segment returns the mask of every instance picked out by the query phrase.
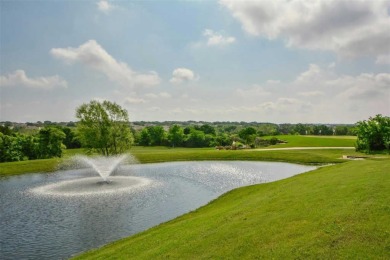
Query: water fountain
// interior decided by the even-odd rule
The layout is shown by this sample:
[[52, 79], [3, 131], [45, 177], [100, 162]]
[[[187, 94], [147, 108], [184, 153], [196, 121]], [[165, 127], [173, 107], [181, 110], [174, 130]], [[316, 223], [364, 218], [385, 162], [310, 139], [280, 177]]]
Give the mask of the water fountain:
[[66, 169], [76, 169], [70, 172], [73, 178], [69, 180], [65, 180], [57, 182], [31, 189], [34, 194], [57, 196], [74, 196], [114, 194], [120, 194], [124, 192], [135, 192], [141, 188], [145, 188], [147, 185], [150, 186], [151, 180], [141, 177], [137, 177], [130, 174], [128, 167], [124, 176], [115, 174], [120, 171], [120, 166], [123, 164], [134, 164], [139, 163], [134, 156], [127, 154], [121, 154], [123, 155], [107, 156], [82, 156], [78, 155], [65, 162], [61, 168]]
[[90, 167], [94, 169], [96, 173], [98, 173], [102, 179], [102, 183], [110, 183], [108, 178], [122, 163], [126, 161], [134, 163], [136, 160], [134, 157], [127, 154], [121, 154], [123, 155], [109, 156], [99, 156], [95, 157], [81, 156], [76, 156], [72, 158], [72, 161], [79, 165]]

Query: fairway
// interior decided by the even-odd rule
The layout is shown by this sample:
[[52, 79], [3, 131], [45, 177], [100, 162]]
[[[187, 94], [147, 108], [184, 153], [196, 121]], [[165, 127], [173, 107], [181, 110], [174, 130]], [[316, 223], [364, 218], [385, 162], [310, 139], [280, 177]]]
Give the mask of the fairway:
[[[281, 135], [275, 137], [279, 139], [288, 142], [284, 144], [279, 144], [267, 147], [268, 148], [276, 148], [299, 147], [355, 147], [356, 140], [356, 136], [316, 136], [294, 135]], [[264, 138], [267, 139], [269, 138]]]

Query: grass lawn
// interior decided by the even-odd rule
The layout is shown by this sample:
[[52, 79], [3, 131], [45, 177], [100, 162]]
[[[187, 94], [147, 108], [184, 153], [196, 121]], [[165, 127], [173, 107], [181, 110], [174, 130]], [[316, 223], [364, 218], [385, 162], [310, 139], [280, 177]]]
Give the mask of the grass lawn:
[[389, 203], [390, 193], [390, 159], [371, 160], [351, 161], [344, 163], [320, 168], [314, 171], [276, 182], [240, 188], [227, 193], [204, 207], [146, 231], [81, 255], [76, 259], [158, 259], [169, 258], [192, 259], [252, 259], [256, 258], [277, 259], [388, 259], [390, 255], [390, 207]]
[[[280, 144], [267, 147], [267, 148], [302, 147], [355, 147], [356, 137], [354, 136], [320, 136], [288, 135], [280, 135], [275, 137], [279, 138], [278, 139], [287, 141], [288, 143], [284, 144]], [[264, 139], [269, 139], [272, 137], [264, 137]]]

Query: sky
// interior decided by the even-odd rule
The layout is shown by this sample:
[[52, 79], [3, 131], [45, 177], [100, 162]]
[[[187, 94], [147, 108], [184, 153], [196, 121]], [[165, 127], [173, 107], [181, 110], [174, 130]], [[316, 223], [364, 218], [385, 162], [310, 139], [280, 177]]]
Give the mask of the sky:
[[76, 121], [75, 112], [77, 107], [92, 100], [115, 102], [127, 110], [131, 121], [233, 121], [285, 123], [353, 123], [380, 114], [390, 117], [390, 0], [284, 0], [234, 1], [230, 0], [212, 1], [66, 1], [62, 0], [16, 1], [0, 0], [0, 121], [27, 122], [46, 121]]

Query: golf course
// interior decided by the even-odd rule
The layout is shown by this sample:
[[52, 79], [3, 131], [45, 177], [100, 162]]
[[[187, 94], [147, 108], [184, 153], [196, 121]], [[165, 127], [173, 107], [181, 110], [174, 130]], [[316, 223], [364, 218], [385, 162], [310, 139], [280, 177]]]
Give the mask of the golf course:
[[[273, 145], [264, 149], [219, 150], [207, 148], [132, 147], [130, 152], [141, 163], [149, 163], [175, 161], [223, 160], [264, 161], [285, 162], [319, 166], [316, 170], [275, 182], [239, 188], [231, 191], [202, 207], [172, 220], [132, 236], [76, 256], [76, 259], [161, 259], [165, 258], [196, 259], [252, 259], [256, 258], [273, 259], [387, 259], [390, 255], [390, 209], [389, 205], [390, 191], [390, 156], [386, 154], [364, 154], [355, 152], [354, 145], [356, 139], [352, 137], [279, 136], [286, 144]], [[0, 163], [0, 173], [2, 177], [33, 172], [51, 172], [57, 170], [61, 162], [77, 154], [84, 153], [82, 149], [65, 150], [64, 158], [4, 163]], [[353, 159], [346, 159], [346, 155]]]

